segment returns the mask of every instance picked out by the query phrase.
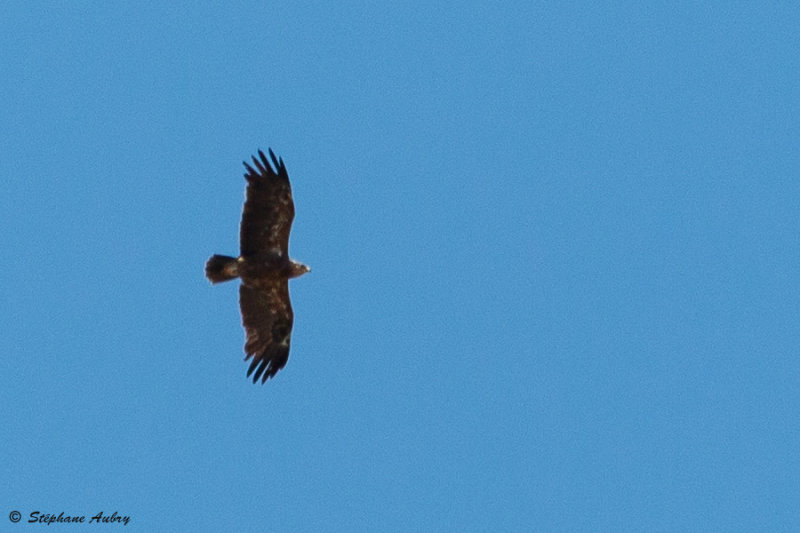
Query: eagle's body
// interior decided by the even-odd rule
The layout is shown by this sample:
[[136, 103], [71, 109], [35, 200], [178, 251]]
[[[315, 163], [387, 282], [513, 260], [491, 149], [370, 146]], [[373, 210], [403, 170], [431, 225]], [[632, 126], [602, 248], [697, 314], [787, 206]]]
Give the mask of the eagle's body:
[[269, 163], [263, 152], [259, 151], [259, 159], [252, 157], [255, 169], [245, 162], [247, 189], [240, 231], [240, 257], [213, 255], [206, 264], [206, 275], [213, 284], [240, 277], [240, 305], [243, 324], [246, 333], [245, 360], [253, 358], [247, 376], [254, 374], [254, 383], [260, 379], [263, 383], [285, 365], [288, 359], [293, 318], [287, 280], [309, 272], [310, 268], [289, 258], [288, 249], [289, 234], [294, 216], [294, 207], [288, 175], [284, 163], [269, 150], [275, 170]]

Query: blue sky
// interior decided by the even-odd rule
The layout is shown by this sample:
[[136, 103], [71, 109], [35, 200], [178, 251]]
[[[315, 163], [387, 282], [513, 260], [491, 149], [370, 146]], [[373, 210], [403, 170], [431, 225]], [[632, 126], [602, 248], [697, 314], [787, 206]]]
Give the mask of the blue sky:
[[[800, 503], [800, 274], [800, 115], [800, 10], [782, 3], [445, 3], [405, 2], [171, 4], [15, 2], [6, 5], [0, 24], [2, 271], [0, 416], [3, 420], [0, 530], [24, 530], [31, 511], [91, 516], [102, 510], [132, 516], [127, 529], [152, 531], [797, 531]], [[236, 253], [244, 185], [241, 161], [269, 146], [285, 159], [297, 207], [290, 252], [314, 271], [290, 284], [296, 319], [289, 365], [264, 387], [247, 381], [235, 283], [211, 287], [202, 272], [211, 253]], [[21, 524], [7, 522], [12, 509], [23, 514]]]

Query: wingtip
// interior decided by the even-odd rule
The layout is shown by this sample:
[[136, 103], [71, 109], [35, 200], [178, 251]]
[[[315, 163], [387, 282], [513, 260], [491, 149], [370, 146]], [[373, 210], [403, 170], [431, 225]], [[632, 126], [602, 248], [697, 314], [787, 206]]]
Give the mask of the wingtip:
[[253, 176], [257, 174], [257, 172], [252, 168], [248, 162], [244, 161], [242, 162], [247, 172], [243, 175], [249, 180], [251, 176]]
[[268, 161], [263, 151], [259, 149], [258, 152], [260, 159], [264, 169], [265, 169], [265, 173], [269, 174], [273, 174], [274, 172], [273, 168], [272, 167]]
[[266, 162], [263, 158], [263, 153], [259, 149], [259, 153], [262, 157], [262, 161], [260, 161], [254, 156], [251, 156], [255, 164], [258, 168], [262, 174], [267, 174], [269, 173], [267, 169], [272, 169]]
[[274, 164], [277, 174], [288, 179], [288, 175], [286, 169], [285, 164], [282, 157], [277, 157], [270, 147], [269, 153]]
[[272, 162], [271, 164], [261, 148], [257, 150], [257, 155], [252, 155], [252, 164], [246, 161], [242, 161], [246, 170], [245, 177], [271, 176], [279, 176], [288, 179], [288, 175], [285, 164], [282, 157], [277, 157], [271, 148], [267, 149]]
[[[257, 384], [260, 378], [262, 386], [269, 378], [274, 377], [278, 369], [274, 368], [269, 359], [265, 357], [257, 358], [253, 355], [253, 359], [247, 372], [247, 378], [252, 377], [253, 384]], [[248, 355], [245, 360], [249, 359], [250, 355]]]

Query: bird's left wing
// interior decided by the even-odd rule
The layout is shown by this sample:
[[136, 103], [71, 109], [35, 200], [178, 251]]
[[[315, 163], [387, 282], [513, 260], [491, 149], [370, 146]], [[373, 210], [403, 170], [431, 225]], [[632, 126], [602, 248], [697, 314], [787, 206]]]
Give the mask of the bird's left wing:
[[243, 325], [246, 333], [246, 341], [244, 349], [246, 353], [245, 360], [252, 359], [247, 375], [253, 375], [254, 384], [260, 379], [262, 383], [276, 374], [287, 362], [289, 354], [293, 317], [288, 288], [288, 279], [277, 279], [269, 282], [260, 282], [258, 287], [241, 284], [240, 289], [240, 305]]

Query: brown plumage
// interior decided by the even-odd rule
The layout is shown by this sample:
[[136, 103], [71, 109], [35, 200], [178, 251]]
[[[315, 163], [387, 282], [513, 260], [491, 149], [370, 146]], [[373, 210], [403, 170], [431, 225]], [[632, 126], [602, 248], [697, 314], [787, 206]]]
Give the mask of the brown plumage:
[[246, 335], [245, 360], [252, 359], [247, 375], [253, 375], [253, 382], [264, 382], [284, 367], [288, 359], [293, 321], [293, 315], [288, 288], [288, 280], [309, 272], [310, 268], [289, 258], [288, 249], [289, 234], [294, 216], [294, 207], [288, 175], [282, 159], [278, 159], [270, 149], [271, 165], [261, 150], [252, 158], [255, 168], [245, 161], [247, 186], [240, 231], [240, 257], [213, 255], [206, 264], [206, 276], [213, 284], [240, 277], [240, 305], [242, 320]]

